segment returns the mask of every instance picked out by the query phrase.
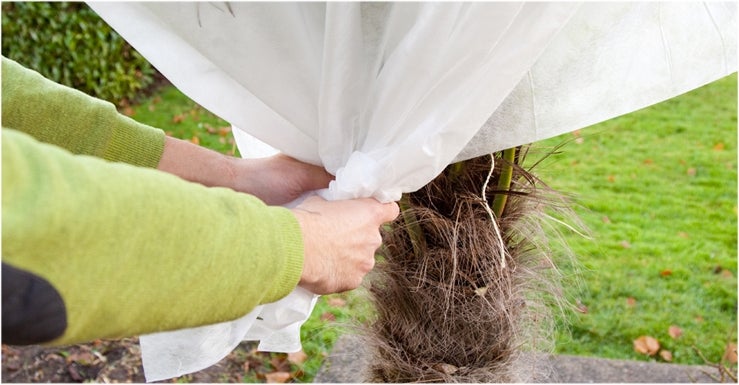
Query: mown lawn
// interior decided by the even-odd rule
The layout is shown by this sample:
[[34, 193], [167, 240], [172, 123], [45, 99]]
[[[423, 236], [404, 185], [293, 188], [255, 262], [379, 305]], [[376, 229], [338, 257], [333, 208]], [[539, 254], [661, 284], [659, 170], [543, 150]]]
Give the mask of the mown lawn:
[[[737, 312], [737, 77], [733, 75], [671, 100], [579, 131], [537, 143], [536, 147], [545, 149], [566, 142], [559, 152], [537, 167], [537, 175], [557, 190], [574, 195], [576, 212], [590, 230], [590, 240], [575, 234], [564, 234], [577, 258], [577, 267], [564, 269], [565, 276], [580, 283], [568, 286], [566, 294], [573, 306], [567, 309], [556, 336], [558, 353], [627, 359], [670, 361], [683, 364], [704, 363], [696, 349], [713, 363], [721, 360], [729, 344], [736, 344]], [[171, 135], [189, 140], [225, 153], [238, 155], [226, 122], [215, 117], [185, 97], [172, 87], [166, 87], [151, 98], [125, 111], [137, 120], [162, 128]], [[372, 310], [359, 292], [324, 297], [303, 329], [304, 349], [309, 358], [303, 365], [302, 381], [310, 381], [338, 336], [346, 330], [342, 325], [366, 318]], [[650, 356], [635, 352], [634, 341], [643, 336], [654, 337], [660, 344], [660, 353]]]
[[571, 234], [566, 237], [580, 264], [580, 270], [569, 269], [568, 274], [579, 273], [582, 285], [569, 287], [568, 295], [581, 309], [570, 313], [570, 328], [561, 327], [557, 337], [557, 352], [613, 358], [665, 361], [658, 355], [651, 357], [635, 352], [633, 341], [642, 336], [650, 336], [659, 341], [661, 348], [671, 353], [673, 362], [687, 364], [703, 363], [693, 346], [713, 362], [720, 361], [728, 344], [736, 344], [737, 309], [737, 77], [733, 75], [687, 94], [653, 106], [579, 131], [542, 142], [543, 147], [569, 142], [539, 170], [539, 175], [556, 189], [575, 195], [575, 210], [591, 230], [592, 240]]

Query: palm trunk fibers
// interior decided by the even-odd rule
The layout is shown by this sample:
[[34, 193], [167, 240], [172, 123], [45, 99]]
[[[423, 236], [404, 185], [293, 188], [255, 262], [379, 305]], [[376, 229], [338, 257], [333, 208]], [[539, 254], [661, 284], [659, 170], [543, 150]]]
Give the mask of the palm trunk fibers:
[[551, 300], [558, 298], [559, 289], [551, 274], [553, 266], [542, 225], [544, 207], [552, 207], [551, 190], [542, 187], [538, 180], [519, 166], [524, 156], [519, 148], [450, 165], [445, 171], [422, 189], [404, 196], [401, 202], [402, 215], [384, 233], [383, 261], [378, 262], [370, 287], [370, 293], [377, 311], [377, 318], [370, 327], [368, 342], [372, 350], [368, 380], [374, 382], [520, 382], [533, 380], [534, 371], [533, 352], [548, 349]]

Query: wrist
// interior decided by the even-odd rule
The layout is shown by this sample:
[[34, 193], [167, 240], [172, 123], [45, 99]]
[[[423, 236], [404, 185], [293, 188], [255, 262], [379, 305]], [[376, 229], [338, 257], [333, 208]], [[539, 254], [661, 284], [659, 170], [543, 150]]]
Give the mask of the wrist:
[[236, 181], [236, 167], [233, 158], [183, 140], [166, 136], [162, 156], [157, 167], [158, 169], [178, 176], [183, 179], [211, 187], [219, 186], [233, 189]]

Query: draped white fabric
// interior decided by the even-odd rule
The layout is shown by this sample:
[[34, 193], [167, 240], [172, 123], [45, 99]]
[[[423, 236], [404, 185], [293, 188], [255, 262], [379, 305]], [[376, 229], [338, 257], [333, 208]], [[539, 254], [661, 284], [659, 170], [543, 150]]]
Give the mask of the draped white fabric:
[[[497, 3], [209, 3], [89, 3], [99, 14], [186, 95], [243, 131], [235, 133], [243, 153], [248, 153], [255, 138], [293, 157], [326, 167], [337, 178], [322, 195], [329, 200], [372, 196], [382, 201], [391, 201], [428, 183], [450, 163], [569, 132], [670, 98], [736, 71], [736, 3], [544, 3], [503, 2]], [[288, 351], [300, 347], [297, 331], [310, 312], [315, 297], [299, 289], [279, 303], [266, 305], [235, 322], [141, 337], [147, 380], [158, 380], [201, 369], [218, 361], [246, 337], [262, 340], [260, 348]]]

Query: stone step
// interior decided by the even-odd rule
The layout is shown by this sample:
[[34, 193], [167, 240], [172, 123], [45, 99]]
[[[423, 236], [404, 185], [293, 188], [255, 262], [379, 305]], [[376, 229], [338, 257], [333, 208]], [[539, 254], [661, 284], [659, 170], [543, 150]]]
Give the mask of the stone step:
[[[701, 383], [734, 382], [727, 376], [722, 377], [718, 368], [705, 365], [689, 365], [595, 358], [563, 355], [541, 355], [548, 363], [549, 369], [541, 371], [536, 382], [543, 383]], [[314, 383], [358, 383], [365, 382], [365, 371], [367, 360], [367, 352], [357, 337], [350, 335], [341, 336], [314, 379]]]

